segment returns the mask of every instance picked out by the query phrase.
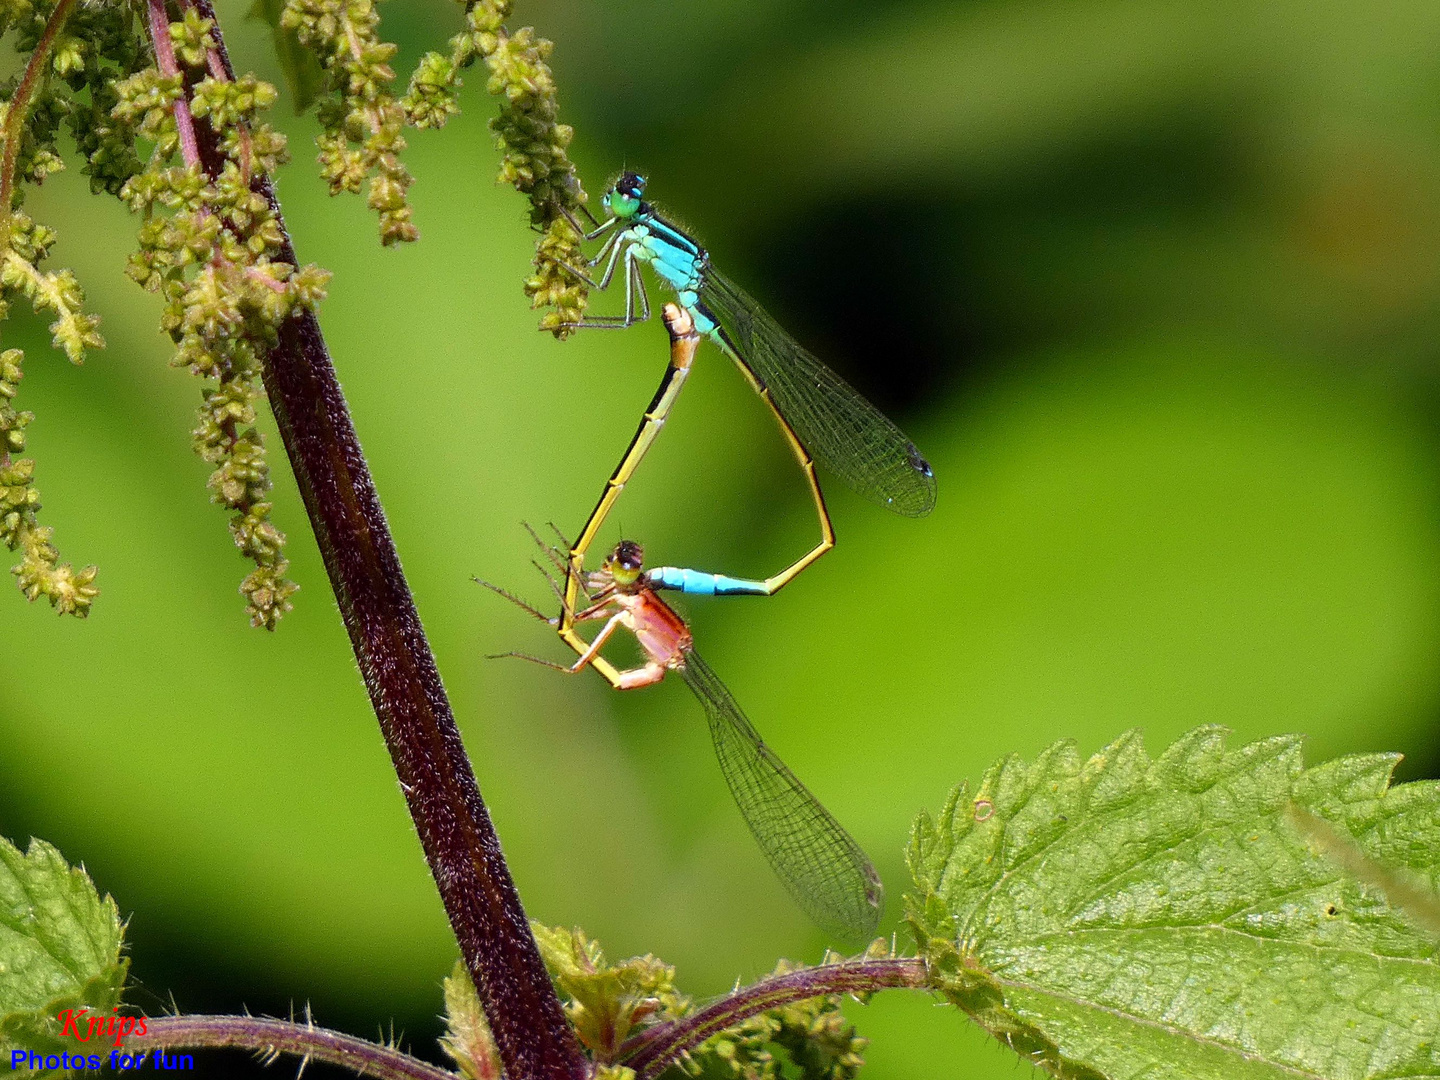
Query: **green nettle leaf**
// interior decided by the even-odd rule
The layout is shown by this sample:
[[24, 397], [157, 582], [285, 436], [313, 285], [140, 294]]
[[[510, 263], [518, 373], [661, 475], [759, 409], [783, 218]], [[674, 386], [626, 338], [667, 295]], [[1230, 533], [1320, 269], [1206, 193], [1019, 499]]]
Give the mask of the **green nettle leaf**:
[[1153, 761], [1132, 732], [1086, 761], [1068, 741], [1051, 746], [1032, 766], [1010, 757], [990, 769], [973, 794], [965, 784], [956, 790], [937, 819], [921, 814], [907, 856], [918, 892], [907, 900], [909, 918], [938, 990], [1026, 1059], [1059, 1077], [1089, 1080], [1256, 1080], [1273, 1077], [1386, 1078], [1440, 1077], [1440, 942], [1374, 885], [1356, 880], [1293, 823], [1296, 810], [1316, 816], [1371, 860], [1432, 891], [1440, 877], [1440, 783], [1388, 784], [1398, 755], [1353, 756], [1304, 769], [1299, 738], [1286, 735], [1227, 750], [1223, 728], [1193, 731]]
[[675, 969], [652, 955], [634, 957], [611, 964], [598, 943], [578, 929], [554, 928], [532, 921], [530, 925], [548, 972], [565, 999], [564, 1010], [582, 1044], [603, 1061], [613, 1061], [625, 1039], [641, 1027], [686, 1015], [690, 1009], [690, 999], [679, 993], [674, 984]]
[[[26, 854], [0, 837], [0, 1048], [4, 1053], [3, 1066], [10, 1066], [10, 1050], [24, 1049], [46, 1054], [102, 1052], [69, 1036], [63, 1038], [58, 1013], [88, 1008], [93, 1015], [112, 1015], [119, 1006], [129, 960], [121, 956], [122, 928], [116, 905], [110, 897], [101, 898], [83, 869], [71, 867], [52, 845], [33, 839]], [[20, 1068], [15, 1075], [37, 1075]], [[102, 1040], [106, 1052], [110, 1040]]]
[[254, 0], [247, 14], [249, 18], [265, 22], [272, 28], [274, 46], [283, 77], [292, 96], [296, 115], [303, 114], [315, 101], [323, 90], [325, 78], [324, 71], [314, 53], [302, 45], [294, 31], [281, 26], [280, 18], [285, 6], [285, 0]]

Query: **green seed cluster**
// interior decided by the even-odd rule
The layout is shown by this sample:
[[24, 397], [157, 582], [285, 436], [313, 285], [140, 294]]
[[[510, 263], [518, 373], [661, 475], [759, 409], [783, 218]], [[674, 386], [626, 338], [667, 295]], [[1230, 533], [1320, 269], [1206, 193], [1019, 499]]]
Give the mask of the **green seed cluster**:
[[538, 923], [530, 924], [544, 962], [562, 998], [563, 1008], [581, 1043], [599, 1063], [613, 1060], [624, 1041], [641, 1026], [680, 1018], [691, 1010], [691, 1001], [679, 993], [674, 984], [675, 969], [650, 955], [609, 963], [598, 943], [579, 929], [550, 928]]
[[[261, 183], [287, 158], [285, 139], [259, 118], [277, 99], [274, 88], [250, 74], [232, 79], [220, 58], [217, 30], [204, 4], [170, 3], [174, 21], [160, 20], [143, 0], [0, 0], [0, 30], [28, 62], [0, 88], [0, 320], [17, 297], [50, 316], [53, 345], [78, 364], [87, 349], [103, 346], [96, 317], [83, 312], [83, 293], [71, 271], [41, 269], [55, 236], [22, 212], [25, 189], [63, 167], [56, 140], [68, 128], [93, 191], [113, 194], [144, 219], [126, 273], [165, 303], [160, 326], [175, 341], [174, 363], [208, 381], [192, 436], [196, 450], [211, 466], [210, 498], [231, 511], [231, 536], [254, 567], [241, 586], [252, 622], [271, 629], [291, 606], [283, 535], [271, 521], [270, 478], [263, 439], [256, 426], [262, 364], [286, 319], [323, 299], [328, 275], [317, 268], [291, 266], [282, 230]], [[449, 54], [424, 57], [402, 102], [392, 96], [394, 46], [379, 40], [377, 0], [269, 0], [266, 16], [295, 51], [314, 55], [324, 72], [319, 163], [332, 192], [365, 190], [386, 245], [416, 238], [407, 196], [412, 177], [400, 162], [404, 126], [439, 127], [456, 112], [461, 70], [482, 58], [488, 70], [487, 89], [504, 103], [490, 125], [503, 155], [499, 178], [527, 195], [541, 238], [526, 290], [535, 308], [546, 308], [541, 326], [563, 337], [584, 314], [587, 289], [567, 268], [583, 261], [575, 218], [586, 198], [567, 151], [574, 132], [558, 120], [557, 89], [547, 62], [553, 46], [531, 30], [507, 31], [510, 0], [466, 0], [466, 28], [451, 40]], [[26, 595], [48, 597], [59, 611], [85, 615], [95, 594], [93, 567], [79, 572], [60, 562], [48, 529], [38, 525], [33, 461], [17, 459], [31, 415], [12, 407], [24, 357], [9, 350], [0, 394], [0, 539], [23, 560], [15, 572]]]
[[287, 0], [279, 22], [318, 57], [326, 73], [326, 97], [318, 109], [323, 132], [317, 139], [321, 170], [333, 193], [359, 192], [368, 179], [367, 204], [379, 214], [381, 241], [386, 245], [418, 239], [406, 193], [413, 179], [398, 157], [407, 144], [402, 134], [407, 115], [388, 90], [396, 75], [389, 65], [397, 46], [378, 40], [379, 17], [374, 0]]
[[[75, 363], [81, 363], [88, 349], [103, 347], [96, 316], [83, 313], [83, 293], [72, 271], [40, 269], [57, 236], [21, 211], [27, 188], [64, 167], [55, 141], [67, 127], [84, 159], [93, 190], [115, 190], [139, 165], [111, 124], [100, 116], [113, 96], [110, 87], [116, 77], [131, 73], [141, 62], [133, 14], [125, 4], [77, 5], [60, 9], [55, 0], [0, 0], [0, 35], [10, 34], [17, 51], [27, 58], [26, 72], [13, 75], [4, 86], [0, 120], [6, 166], [0, 175], [0, 320], [17, 298], [54, 317], [50, 327], [53, 345]], [[34, 414], [14, 408], [24, 357], [18, 348], [0, 352], [0, 540], [22, 558], [12, 571], [28, 599], [46, 598], [59, 613], [86, 616], [97, 593], [95, 566], [78, 571], [62, 561], [52, 540], [53, 530], [37, 523], [41, 502], [34, 484], [35, 461], [14, 456], [25, 450], [25, 431]], [[46, 28], [53, 15], [57, 26], [47, 40]], [[49, 42], [38, 55], [41, 40]]]
[[[151, 67], [119, 83], [112, 116], [136, 138], [153, 147], [144, 168], [122, 184], [119, 197], [144, 218], [126, 273], [165, 302], [160, 326], [176, 344], [173, 363], [208, 381], [192, 435], [196, 452], [214, 467], [208, 482], [212, 500], [233, 512], [229, 528], [237, 546], [256, 566], [240, 585], [252, 623], [271, 630], [289, 608], [297, 585], [285, 578], [284, 535], [271, 521], [270, 478], [263, 437], [255, 426], [263, 355], [275, 345], [280, 327], [295, 313], [312, 309], [323, 298], [329, 274], [313, 266], [297, 268], [281, 259], [284, 236], [269, 200], [256, 189], [257, 181], [286, 159], [285, 139], [258, 118], [277, 98], [273, 87], [250, 74], [234, 80], [202, 74], [212, 45], [209, 21], [191, 14], [169, 27], [176, 60], [191, 70], [168, 74]], [[208, 125], [224, 161], [213, 174], [187, 155], [181, 124]]]
[[21, 552], [21, 562], [12, 569], [23, 592], [32, 601], [43, 595], [59, 613], [86, 616], [98, 590], [93, 584], [97, 571], [93, 565], [77, 572], [68, 564], [59, 563], [59, 553], [50, 541], [53, 529], [37, 524], [36, 513], [40, 508], [39, 495], [33, 485], [34, 461], [11, 458], [25, 449], [25, 428], [35, 418], [32, 412], [15, 410], [13, 403], [22, 375], [22, 350], [10, 349], [0, 353], [0, 538], [10, 550]]
[[431, 52], [419, 64], [402, 104], [411, 123], [419, 127], [439, 127], [459, 111], [457, 94], [462, 84], [461, 71], [482, 57], [488, 68], [487, 92], [504, 99], [499, 113], [489, 123], [503, 157], [497, 180], [517, 188], [531, 199], [531, 222], [542, 230], [532, 274], [524, 286], [534, 308], [549, 308], [540, 325], [562, 339], [583, 316], [588, 290], [566, 267], [583, 265], [579, 234], [567, 217], [580, 211], [586, 197], [568, 153], [574, 129], [558, 121], [558, 92], [547, 61], [554, 44], [525, 27], [511, 35], [503, 24], [511, 9], [510, 0], [480, 0], [467, 8], [466, 29], [451, 39], [449, 56]]
[[[676, 989], [674, 968], [649, 955], [610, 963], [597, 942], [579, 929], [552, 928], [533, 922], [530, 927], [572, 1026], [597, 1067], [595, 1076], [621, 1080], [631, 1071], [612, 1062], [622, 1044], [643, 1027], [682, 1019], [693, 1012], [693, 1001]], [[788, 1076], [809, 1080], [853, 1080], [863, 1063], [862, 1053], [867, 1044], [844, 1019], [839, 994], [778, 1006], [723, 1030], [683, 1057], [681, 1067], [692, 1076], [721, 1076], [752, 1080], [779, 1080]], [[447, 1002], [451, 1032], [470, 1029], [454, 1002], [447, 982]], [[876, 942], [864, 955], [874, 958], [890, 955], [886, 942]], [[778, 976], [801, 970], [803, 966], [782, 960], [773, 973]], [[453, 978], [469, 979], [459, 967]]]
[[101, 348], [105, 343], [97, 331], [99, 317], [82, 313], [83, 291], [72, 271], [66, 269], [50, 272], [40, 271], [37, 264], [45, 258], [56, 239], [55, 231], [36, 223], [20, 211], [11, 211], [9, 223], [9, 243], [0, 266], [0, 315], [7, 315], [9, 302], [17, 296], [27, 300], [36, 312], [49, 311], [57, 317], [50, 327], [54, 346], [62, 350], [73, 363], [82, 363], [87, 348]]
[[[775, 1080], [796, 1075], [807, 1080], [853, 1080], [863, 1064], [863, 1052], [869, 1041], [857, 1035], [841, 1011], [842, 999], [839, 994], [802, 1001], [768, 1010], [712, 1037], [691, 1054], [684, 1068], [693, 1075], [721, 1075], [750, 1080]], [[801, 966], [782, 959], [773, 974], [782, 975], [799, 970]], [[779, 1048], [791, 1067], [782, 1068], [782, 1059], [772, 1048]]]

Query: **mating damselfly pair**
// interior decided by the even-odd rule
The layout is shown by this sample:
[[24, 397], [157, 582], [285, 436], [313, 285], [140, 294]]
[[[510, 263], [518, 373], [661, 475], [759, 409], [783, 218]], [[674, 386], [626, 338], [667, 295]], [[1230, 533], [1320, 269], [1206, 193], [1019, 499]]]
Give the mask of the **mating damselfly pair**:
[[[764, 742], [718, 677], [696, 654], [689, 625], [657, 593], [667, 589], [695, 595], [773, 595], [834, 546], [835, 534], [814, 467], [817, 462], [865, 497], [903, 515], [922, 517], [934, 507], [935, 483], [931, 468], [906, 436], [848, 384], [794, 341], [758, 304], [711, 267], [707, 251], [644, 200], [645, 178], [626, 171], [602, 198], [610, 217], [588, 233], [575, 222], [586, 241], [606, 238], [584, 268], [567, 268], [593, 288], [604, 290], [619, 272], [626, 284], [623, 315], [585, 319], [572, 328], [626, 328], [652, 314], [640, 266], [647, 263], [675, 293], [679, 304], [665, 304], [664, 317], [671, 339], [671, 361], [637, 430], [585, 525], [565, 553], [542, 542], [548, 564], [565, 578], [563, 586], [547, 572], [561, 606], [553, 619], [496, 586], [489, 586], [554, 626], [579, 658], [570, 666], [538, 661], [571, 673], [591, 666], [619, 690], [658, 683], [669, 671], [678, 671], [706, 711], [717, 759], [738, 808], [771, 866], [796, 901], [820, 926], [851, 942], [873, 937], [884, 905], [879, 877], [862, 849]], [[585, 557], [615, 503], [664, 425], [690, 373], [699, 339], [709, 339], [732, 360], [770, 409], [807, 481], [820, 526], [820, 540], [811, 550], [771, 577], [754, 580], [670, 565], [644, 570], [641, 545], [626, 539], [615, 546], [599, 571], [585, 572]], [[645, 658], [639, 667], [619, 669], [599, 653], [619, 628], [631, 633]], [[576, 626], [598, 620], [604, 625], [591, 640], [582, 637]], [[604, 264], [597, 278], [586, 272]]]

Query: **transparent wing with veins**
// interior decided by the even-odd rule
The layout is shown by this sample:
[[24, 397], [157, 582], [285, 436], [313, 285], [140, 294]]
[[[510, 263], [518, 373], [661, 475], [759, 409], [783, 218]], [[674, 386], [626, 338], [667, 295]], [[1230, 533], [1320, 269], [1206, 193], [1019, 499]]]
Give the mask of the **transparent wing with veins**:
[[699, 299], [718, 322], [729, 348], [769, 392], [774, 404], [815, 459], [866, 498], [904, 516], [926, 516], [935, 504], [936, 486], [932, 471], [913, 443], [873, 405], [786, 333], [757, 303], [732, 282], [710, 269], [706, 272]]
[[695, 652], [690, 650], [679, 673], [704, 706], [717, 759], [737, 807], [766, 858], [798, 905], [820, 926], [848, 943], [860, 944], [873, 939], [883, 908], [883, 886], [872, 864], [856, 842], [764, 742], [722, 682]]

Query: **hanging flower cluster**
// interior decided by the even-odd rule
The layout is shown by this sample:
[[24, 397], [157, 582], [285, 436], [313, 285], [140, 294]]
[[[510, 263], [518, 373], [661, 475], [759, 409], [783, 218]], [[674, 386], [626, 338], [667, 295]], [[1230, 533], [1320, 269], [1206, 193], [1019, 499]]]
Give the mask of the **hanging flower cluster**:
[[[131, 171], [135, 159], [112, 136], [106, 123], [96, 123], [97, 110], [110, 98], [113, 80], [137, 67], [141, 50], [130, 11], [122, 5], [81, 6], [74, 0], [3, 0], [0, 4], [0, 35], [12, 33], [17, 51], [30, 56], [24, 70], [9, 81], [0, 121], [0, 319], [7, 317], [12, 303], [23, 299], [34, 311], [55, 316], [50, 328], [53, 344], [73, 363], [81, 363], [88, 349], [103, 347], [96, 316], [83, 313], [83, 292], [71, 271], [40, 268], [57, 238], [54, 231], [21, 211], [28, 187], [64, 167], [55, 141], [66, 126], [83, 155], [93, 188], [114, 187]], [[87, 615], [97, 594], [95, 566], [78, 570], [60, 560], [50, 527], [39, 524], [40, 497], [34, 483], [35, 461], [19, 456], [26, 448], [25, 430], [35, 415], [14, 407], [25, 359], [21, 349], [0, 352], [0, 541], [21, 557], [12, 571], [22, 592], [32, 601], [44, 596], [60, 614]]]
[[389, 65], [397, 47], [378, 39], [379, 17], [374, 0], [287, 0], [280, 18], [280, 28], [290, 31], [318, 58], [326, 74], [324, 86], [327, 93], [318, 110], [323, 132], [317, 139], [322, 176], [328, 181], [332, 193], [359, 192], [368, 179], [367, 204], [379, 214], [381, 241], [386, 245], [418, 239], [406, 193], [413, 179], [398, 157], [407, 144], [402, 134], [407, 116], [388, 90], [396, 75]]
[[284, 237], [259, 180], [286, 159], [285, 138], [258, 118], [277, 98], [273, 87], [249, 74], [230, 81], [214, 54], [210, 21], [189, 8], [181, 20], [156, 29], [155, 65], [117, 84], [112, 116], [133, 139], [152, 148], [144, 167], [121, 186], [119, 197], [144, 219], [127, 271], [132, 279], [165, 302], [160, 326], [176, 344], [173, 362], [208, 381], [192, 435], [196, 452], [214, 467], [208, 482], [212, 500], [232, 511], [230, 529], [236, 545], [255, 567], [240, 585], [253, 624], [273, 629], [298, 586], [286, 578], [285, 536], [271, 521], [270, 478], [263, 437], [255, 426], [263, 355], [275, 344], [282, 322], [323, 299], [328, 273], [313, 266], [297, 268], [283, 258]]
[[584, 315], [588, 289], [566, 266], [582, 266], [584, 257], [573, 221], [587, 198], [567, 151], [574, 129], [558, 121], [558, 92], [547, 61], [554, 44], [525, 27], [511, 34], [503, 24], [511, 9], [510, 0], [481, 0], [467, 6], [466, 29], [451, 39], [449, 54], [428, 53], [419, 64], [402, 104], [411, 123], [421, 127], [440, 127], [457, 112], [462, 70], [481, 57], [490, 71], [486, 91], [503, 99], [500, 113], [489, 122], [503, 159], [497, 179], [529, 196], [531, 222], [542, 230], [532, 274], [524, 286], [534, 308], [550, 307], [540, 325], [562, 339]]
[[[29, 63], [0, 94], [0, 320], [17, 298], [51, 317], [54, 346], [75, 363], [102, 344], [97, 317], [84, 312], [81, 288], [70, 270], [41, 268], [56, 235], [22, 211], [25, 191], [64, 166], [56, 139], [68, 127], [93, 191], [114, 194], [143, 219], [126, 273], [163, 302], [161, 326], [175, 344], [173, 362], [207, 381], [192, 441], [210, 467], [210, 497], [231, 512], [230, 532], [253, 568], [241, 585], [252, 623], [272, 629], [292, 604], [283, 534], [272, 521], [271, 478], [257, 419], [263, 361], [287, 319], [322, 300], [328, 274], [313, 266], [297, 267], [269, 198], [268, 178], [287, 157], [285, 138], [261, 119], [278, 94], [253, 74], [232, 78], [219, 50], [209, 0], [0, 0], [0, 36], [9, 35]], [[553, 45], [530, 30], [507, 31], [510, 0], [480, 0], [467, 4], [465, 29], [449, 42], [449, 54], [428, 53], [399, 101], [391, 92], [395, 46], [380, 39], [376, 0], [261, 0], [301, 107], [319, 91], [321, 172], [333, 192], [365, 190], [386, 245], [417, 237], [407, 196], [412, 178], [400, 160], [404, 126], [439, 127], [456, 111], [462, 70], [482, 58], [488, 71], [487, 89], [504, 103], [490, 124], [503, 155], [499, 178], [529, 196], [531, 221], [541, 230], [534, 271], [524, 285], [546, 328], [563, 337], [583, 315], [587, 290], [567, 268], [583, 261], [575, 219], [586, 199], [567, 149], [574, 132], [558, 120], [557, 91], [547, 60]], [[59, 612], [84, 616], [97, 594], [94, 566], [78, 570], [60, 560], [50, 528], [40, 524], [34, 461], [20, 456], [32, 414], [15, 406], [25, 356], [10, 348], [0, 355], [0, 541], [21, 557], [13, 572], [27, 597], [46, 597]]]

